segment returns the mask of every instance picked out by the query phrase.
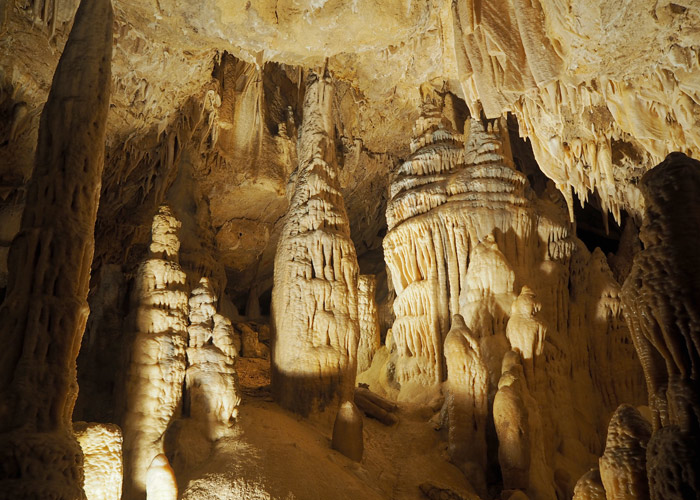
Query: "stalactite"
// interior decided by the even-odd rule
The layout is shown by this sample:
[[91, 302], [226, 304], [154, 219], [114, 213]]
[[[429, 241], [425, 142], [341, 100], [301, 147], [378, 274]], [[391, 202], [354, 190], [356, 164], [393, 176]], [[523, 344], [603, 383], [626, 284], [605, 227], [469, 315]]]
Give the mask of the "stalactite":
[[47, 497], [70, 500], [83, 499], [82, 453], [72, 433], [71, 419], [77, 392], [75, 363], [88, 314], [87, 296], [94, 245], [94, 230], [104, 159], [105, 131], [110, 87], [113, 13], [109, 0], [81, 1], [74, 24], [56, 70], [41, 120], [34, 171], [28, 187], [27, 202], [19, 233], [10, 248], [7, 296], [0, 311], [3, 350], [0, 356], [0, 445], [4, 467], [0, 479], [0, 497], [13, 499]]
[[357, 292], [358, 268], [355, 250], [349, 234], [349, 223], [339, 188], [338, 171], [334, 150], [334, 130], [331, 113], [333, 86], [326, 76], [311, 73], [308, 78], [304, 103], [304, 118], [301, 126], [299, 152], [300, 161], [290, 204], [276, 253], [272, 299], [272, 312], [274, 328], [272, 365], [273, 389], [276, 398], [283, 407], [303, 414], [351, 399], [356, 370], [356, 359], [359, 336]]

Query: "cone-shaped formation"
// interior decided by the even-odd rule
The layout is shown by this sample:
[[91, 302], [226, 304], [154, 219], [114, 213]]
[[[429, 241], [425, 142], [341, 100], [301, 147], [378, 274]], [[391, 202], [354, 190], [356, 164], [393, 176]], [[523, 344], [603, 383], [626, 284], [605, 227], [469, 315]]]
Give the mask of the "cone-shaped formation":
[[599, 469], [592, 469], [581, 477], [576, 484], [574, 491], [573, 500], [606, 500], [605, 490], [602, 484]]
[[358, 264], [342, 196], [339, 189], [338, 169], [334, 155], [334, 127], [332, 121], [333, 86], [329, 79], [311, 73], [307, 81], [299, 148], [299, 163], [290, 204], [276, 253], [272, 299], [272, 310], [274, 329], [272, 365], [273, 389], [277, 401], [286, 408], [304, 415], [351, 398], [356, 372], [356, 359], [359, 336], [357, 290]]
[[0, 498], [32, 498], [83, 499], [82, 453], [72, 433], [71, 419], [77, 392], [76, 361], [89, 310], [87, 300], [94, 245], [94, 230], [104, 163], [105, 131], [111, 81], [113, 13], [110, 0], [82, 1], [54, 76], [50, 92], [42, 113], [33, 175], [28, 185], [26, 205], [19, 234], [12, 243], [9, 255], [7, 296], [0, 310], [2, 349], [0, 356], [0, 452]]
[[606, 492], [606, 500], [618, 500], [649, 499], [649, 492], [646, 471], [646, 454], [647, 444], [651, 435], [651, 426], [634, 407], [627, 405], [622, 405], [614, 412], [609, 425], [605, 451], [600, 460], [600, 476]]
[[190, 416], [204, 424], [208, 439], [215, 440], [221, 438], [229, 432], [236, 419], [240, 402], [240, 394], [235, 366], [237, 353], [234, 347], [233, 330], [229, 321], [228, 328], [224, 328], [225, 322], [220, 321], [217, 329], [216, 299], [207, 278], [202, 278], [198, 286], [192, 291], [189, 301], [189, 317], [187, 357], [188, 366], [186, 371], [187, 405]]
[[355, 404], [350, 401], [346, 401], [340, 407], [337, 413], [333, 429], [332, 442], [332, 447], [344, 455], [353, 460], [358, 462], [362, 459], [364, 447], [363, 440], [363, 421], [362, 414]]
[[357, 356], [357, 372], [360, 373], [368, 369], [375, 353], [381, 344], [379, 320], [377, 306], [375, 299], [376, 279], [375, 275], [360, 275], [358, 281], [358, 310], [360, 333]]
[[482, 358], [481, 351], [478, 343], [460, 315], [454, 315], [452, 322], [452, 326], [446, 338], [444, 349], [448, 374], [447, 384], [448, 390], [446, 402], [449, 422], [449, 450], [450, 460], [462, 470], [479, 493], [486, 493], [485, 471], [487, 454], [486, 443], [486, 424], [488, 413], [488, 392], [489, 384], [487, 368]]
[[167, 457], [163, 454], [158, 454], [151, 462], [148, 468], [146, 476], [146, 500], [177, 500], [178, 492], [177, 484], [174, 472], [169, 463]]
[[131, 299], [132, 320], [136, 331], [126, 389], [126, 413], [124, 417], [125, 493], [129, 499], [143, 499], [146, 491], [146, 474], [149, 466], [157, 455], [164, 453], [163, 437], [171, 421], [181, 406], [183, 383], [185, 379], [188, 307], [188, 296], [186, 292], [186, 276], [178, 263], [179, 243], [178, 236], [180, 224], [168, 206], [161, 206], [153, 220], [150, 256], [138, 267]]

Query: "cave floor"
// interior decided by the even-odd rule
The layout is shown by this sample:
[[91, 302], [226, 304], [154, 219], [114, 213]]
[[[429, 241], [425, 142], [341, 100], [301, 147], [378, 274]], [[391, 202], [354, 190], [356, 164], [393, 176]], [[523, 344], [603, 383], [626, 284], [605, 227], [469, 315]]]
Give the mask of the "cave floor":
[[401, 403], [398, 413], [399, 422], [390, 428], [366, 416], [364, 420], [364, 455], [361, 463], [353, 462], [331, 448], [332, 416], [304, 419], [281, 408], [273, 402], [269, 390], [269, 361], [241, 358], [238, 367], [243, 397], [239, 412], [237, 436], [219, 440], [209, 458], [192, 473], [187, 499], [282, 499], [286, 500], [343, 499], [425, 499], [418, 486], [426, 482], [455, 491], [466, 499], [471, 498], [469, 485], [459, 470], [447, 462], [446, 443], [431, 421], [435, 413], [428, 407]]

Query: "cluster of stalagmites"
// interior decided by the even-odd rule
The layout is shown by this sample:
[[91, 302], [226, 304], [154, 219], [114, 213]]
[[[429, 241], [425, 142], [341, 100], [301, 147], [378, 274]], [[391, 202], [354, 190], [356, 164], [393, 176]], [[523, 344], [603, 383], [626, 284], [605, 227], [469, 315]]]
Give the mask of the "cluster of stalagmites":
[[[129, 498], [141, 498], [155, 486], [149, 484], [149, 477], [162, 477], [172, 471], [166, 455], [165, 442], [168, 432], [191, 435], [196, 434], [211, 442], [230, 434], [240, 401], [235, 363], [242, 344], [230, 320], [217, 311], [217, 299], [209, 279], [203, 276], [189, 294], [187, 276], [178, 263], [180, 243], [178, 236], [181, 224], [167, 205], [160, 207], [153, 220], [149, 257], [137, 269], [131, 300], [131, 317], [136, 333], [132, 346], [131, 361], [126, 384], [126, 413], [123, 419], [125, 464], [125, 490]], [[191, 465], [193, 450], [181, 449], [172, 454], [185, 465]]]
[[462, 137], [434, 102], [427, 102], [413, 132], [412, 155], [400, 168], [391, 186], [387, 211], [388, 233], [384, 240], [384, 255], [396, 295], [393, 306], [396, 319], [387, 335], [387, 354], [376, 358], [385, 364], [383, 378], [359, 377], [374, 390], [404, 401], [427, 402], [442, 388], [447, 416], [449, 457], [465, 474], [477, 492], [485, 498], [494, 482], [493, 465], [497, 460], [505, 490], [532, 498], [552, 499], [573, 494], [574, 483], [601, 452], [603, 420], [621, 401], [643, 402], [643, 381], [621, 314], [619, 288], [601, 251], [591, 253], [572, 235], [565, 202], [550, 185], [539, 197], [531, 190], [525, 176], [514, 167], [504, 121], [468, 120]]

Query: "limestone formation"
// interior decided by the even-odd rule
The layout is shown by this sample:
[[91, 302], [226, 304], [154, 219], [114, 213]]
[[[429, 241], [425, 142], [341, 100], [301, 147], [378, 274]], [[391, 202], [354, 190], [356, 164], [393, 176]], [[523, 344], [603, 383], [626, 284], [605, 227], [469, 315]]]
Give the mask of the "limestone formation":
[[700, 163], [680, 153], [672, 153], [666, 160], [644, 175], [641, 186], [645, 201], [645, 214], [640, 234], [644, 249], [635, 256], [633, 267], [623, 287], [624, 311], [634, 343], [644, 370], [652, 413], [654, 432], [647, 449], [648, 477], [651, 498], [691, 498], [698, 493], [697, 465], [698, 461], [697, 434], [700, 427], [700, 395], [698, 391], [700, 376], [700, 312], [698, 308], [700, 297], [700, 260], [697, 256], [698, 235], [686, 229], [700, 223], [696, 195], [700, 188]]
[[69, 36], [53, 77], [48, 97], [42, 113], [32, 177], [27, 186], [26, 204], [19, 233], [10, 247], [8, 265], [9, 273], [6, 297], [0, 309], [2, 349], [0, 357], [0, 461], [3, 465], [0, 475], [0, 498], [49, 498], [72, 500], [83, 498], [83, 457], [72, 431], [71, 419], [78, 390], [75, 364], [89, 311], [87, 300], [90, 272], [95, 241], [94, 233], [104, 161], [106, 122], [110, 98], [113, 14], [110, 0], [81, 1]]
[[650, 498], [654, 500], [676, 500], [697, 498], [700, 487], [700, 474], [699, 470], [700, 458], [700, 440], [696, 432], [694, 434], [682, 431], [678, 426], [667, 426], [654, 432], [648, 444], [647, 453], [647, 470]]
[[177, 500], [178, 494], [178, 489], [174, 473], [165, 454], [160, 454], [154, 457], [148, 468], [146, 476], [146, 500]]
[[362, 460], [364, 446], [363, 427], [363, 421], [362, 414], [354, 403], [350, 401], [342, 403], [336, 416], [333, 428], [332, 443], [332, 447], [350, 459], [358, 462]]
[[302, 414], [350, 399], [355, 378], [359, 337], [357, 288], [358, 268], [354, 246], [350, 238], [348, 221], [338, 183], [338, 170], [335, 159], [334, 132], [332, 119], [333, 85], [327, 76], [309, 73], [304, 100], [304, 117], [300, 132], [299, 163], [290, 204], [276, 253], [274, 285], [272, 295], [272, 314], [274, 326], [272, 353], [273, 390], [277, 401], [284, 407]]
[[555, 477], [545, 455], [546, 430], [542, 426], [542, 420], [537, 402], [532, 396], [528, 387], [528, 380], [525, 376], [519, 351], [512, 350], [504, 356], [502, 374], [498, 384], [498, 390], [493, 401], [493, 419], [499, 443], [498, 450], [498, 457], [505, 489], [521, 489], [531, 498], [553, 499], [557, 497], [556, 492]]
[[374, 354], [379, 348], [381, 344], [379, 320], [377, 306], [375, 299], [376, 281], [376, 277], [372, 275], [360, 275], [358, 279], [358, 310], [360, 337], [357, 354], [357, 372], [360, 373], [369, 368]]
[[600, 473], [598, 469], [591, 469], [578, 480], [574, 489], [573, 500], [606, 500], [606, 493], [602, 483]]
[[233, 329], [220, 326], [216, 329], [216, 301], [208, 279], [202, 278], [198, 286], [192, 291], [189, 301], [189, 316], [187, 358], [187, 367], [185, 377], [185, 384], [187, 392], [187, 405], [190, 417], [203, 424], [208, 438], [214, 441], [228, 434], [236, 419], [240, 402], [240, 394], [235, 366], [237, 353], [233, 346]]
[[697, 390], [700, 377], [700, 286], [700, 261], [695, 250], [700, 237], [686, 229], [694, 226], [700, 217], [695, 194], [700, 188], [700, 163], [682, 154], [673, 154], [643, 177], [641, 188], [645, 198], [645, 215], [640, 234], [645, 249], [635, 256], [633, 268], [623, 287], [624, 310], [634, 342], [644, 369], [649, 395], [649, 404], [654, 414], [654, 429], [669, 425], [677, 425], [687, 431], [700, 428], [700, 395]]
[[605, 451], [600, 460], [600, 475], [606, 494], [607, 500], [649, 499], [649, 488], [647, 480], [646, 467], [647, 444], [651, 435], [651, 426], [634, 407], [627, 405], [622, 405], [614, 412], [609, 425]]
[[[185, 380], [188, 309], [188, 295], [186, 289], [186, 276], [178, 264], [179, 241], [178, 232], [181, 224], [168, 206], [163, 205], [153, 218], [149, 256], [138, 268], [131, 298], [132, 318], [135, 333], [126, 387], [126, 412], [123, 418], [125, 470], [125, 493], [128, 498], [143, 498], [146, 491], [146, 480], [147, 470], [156, 456], [164, 453], [163, 439], [168, 426], [181, 409], [183, 384]], [[201, 331], [193, 331], [194, 341], [200, 340]]]
[[543, 353], [546, 328], [536, 317], [541, 307], [532, 290], [527, 286], [523, 286], [518, 297], [513, 303], [509, 320], [507, 325], [506, 332], [511, 348], [519, 352], [522, 356], [525, 369], [531, 379], [534, 374], [535, 358]]
[[74, 432], [84, 456], [84, 483], [83, 487], [87, 500], [121, 500], [123, 479], [122, 438], [121, 428], [113, 424], [105, 424], [78, 422], [74, 424]]
[[254, 329], [254, 324], [236, 323], [237, 330], [240, 330], [241, 344], [241, 354], [243, 357], [262, 358], [269, 359], [269, 350], [266, 345], [260, 342], [259, 337], [259, 332]]
[[452, 321], [452, 326], [447, 336], [444, 349], [448, 374], [448, 394], [446, 400], [449, 423], [449, 450], [450, 460], [460, 468], [478, 491], [485, 492], [486, 484], [485, 476], [486, 460], [486, 424], [488, 413], [488, 371], [482, 358], [481, 350], [478, 343], [460, 315], [454, 315]]

